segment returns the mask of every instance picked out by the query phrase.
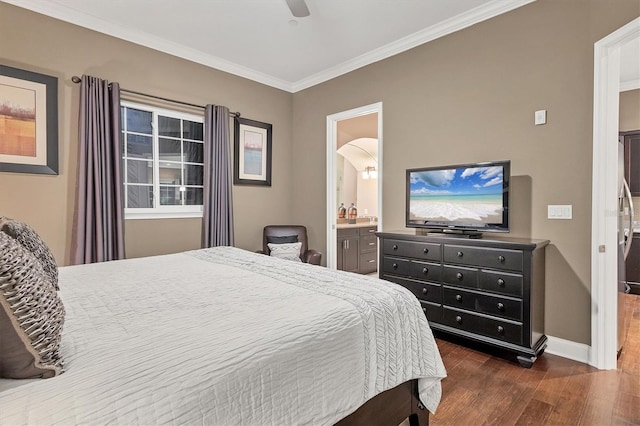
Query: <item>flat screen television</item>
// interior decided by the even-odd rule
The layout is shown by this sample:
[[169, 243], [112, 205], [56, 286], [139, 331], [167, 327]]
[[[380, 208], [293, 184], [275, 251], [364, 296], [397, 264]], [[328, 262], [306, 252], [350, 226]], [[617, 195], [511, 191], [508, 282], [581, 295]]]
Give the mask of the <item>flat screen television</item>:
[[483, 232], [509, 232], [509, 195], [510, 161], [491, 162], [410, 169], [406, 170], [406, 227], [427, 228], [437, 232], [457, 233], [479, 238]]

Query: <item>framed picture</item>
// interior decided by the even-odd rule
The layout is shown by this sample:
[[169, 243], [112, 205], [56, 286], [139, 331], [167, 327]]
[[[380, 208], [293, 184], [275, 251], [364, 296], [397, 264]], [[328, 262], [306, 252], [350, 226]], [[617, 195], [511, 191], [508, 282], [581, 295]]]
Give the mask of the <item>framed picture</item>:
[[0, 65], [0, 172], [10, 172], [50, 174], [58, 175], [58, 127], [57, 100], [58, 78]]
[[234, 184], [239, 185], [254, 185], [271, 186], [272, 141], [272, 125], [239, 117], [235, 118], [234, 139]]

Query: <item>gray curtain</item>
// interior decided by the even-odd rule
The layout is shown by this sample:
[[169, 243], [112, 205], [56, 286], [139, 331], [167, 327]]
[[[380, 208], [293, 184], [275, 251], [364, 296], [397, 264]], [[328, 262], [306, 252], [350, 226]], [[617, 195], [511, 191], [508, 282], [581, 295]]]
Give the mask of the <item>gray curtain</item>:
[[234, 246], [234, 236], [231, 163], [229, 128], [229, 109], [222, 106], [206, 105], [205, 112], [204, 159], [204, 186], [202, 244], [203, 248], [218, 246]]
[[120, 90], [118, 83], [111, 83], [94, 77], [83, 75], [81, 81], [78, 168], [71, 260], [72, 264], [81, 264], [121, 259], [125, 257], [124, 249], [123, 192], [121, 148]]

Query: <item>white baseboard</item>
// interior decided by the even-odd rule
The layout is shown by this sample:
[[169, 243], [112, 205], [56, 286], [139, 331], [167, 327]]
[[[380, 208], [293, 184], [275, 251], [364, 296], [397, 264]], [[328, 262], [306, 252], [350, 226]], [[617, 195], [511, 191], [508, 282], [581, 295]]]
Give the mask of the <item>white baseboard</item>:
[[552, 354], [587, 364], [590, 364], [590, 355], [591, 347], [588, 345], [567, 340], [551, 336], [547, 336], [548, 338], [546, 353]]

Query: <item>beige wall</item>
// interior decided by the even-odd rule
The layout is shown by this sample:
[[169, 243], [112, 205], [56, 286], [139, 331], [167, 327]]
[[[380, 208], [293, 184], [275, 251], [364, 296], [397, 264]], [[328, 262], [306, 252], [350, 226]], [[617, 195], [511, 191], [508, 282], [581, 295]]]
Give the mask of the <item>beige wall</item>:
[[337, 122], [337, 138], [336, 145], [338, 149], [345, 144], [360, 138], [369, 138], [378, 139], [378, 113], [372, 113], [348, 119], [341, 120]]
[[[602, 0], [539, 0], [523, 7], [319, 85], [294, 94], [293, 147], [293, 174], [307, 173], [320, 177], [315, 180], [295, 181], [293, 187], [294, 219], [306, 218], [313, 237], [323, 251], [326, 232], [324, 161], [326, 139], [325, 122], [328, 115], [381, 101], [383, 105], [383, 228], [388, 231], [404, 228], [404, 204], [405, 168], [508, 159], [512, 161], [511, 235], [551, 240], [547, 251], [546, 294], [546, 331], [548, 335], [588, 344], [590, 340], [590, 254], [592, 149], [593, 46], [596, 41], [640, 15], [640, 2], [633, 0], [606, 1]], [[573, 204], [573, 220], [547, 220], [547, 204]], [[542, 126], [534, 126], [534, 110], [548, 110], [548, 123]]]
[[[87, 74], [118, 82], [124, 88], [201, 105], [210, 103], [228, 106], [233, 111], [240, 111], [244, 117], [273, 124], [273, 165], [272, 188], [234, 186], [235, 232], [237, 246], [252, 250], [261, 248], [262, 227], [269, 223], [291, 223], [291, 141], [292, 97], [289, 93], [79, 27], [0, 2], [0, 64], [56, 76], [59, 80], [59, 103], [60, 175], [56, 176], [12, 173], [0, 173], [0, 214], [23, 220], [32, 225], [50, 246], [59, 264], [69, 263], [70, 238], [75, 195], [77, 151], [77, 123], [79, 86], [69, 81], [73, 75]], [[200, 219], [185, 220], [128, 220], [125, 225], [127, 257], [133, 257], [173, 252], [200, 247]]]
[[619, 123], [620, 131], [629, 131], [640, 130], [640, 89], [635, 90], [620, 92], [619, 111]]
[[[404, 228], [404, 170], [411, 167], [506, 159], [512, 160], [512, 235], [552, 240], [547, 252], [546, 334], [578, 342], [590, 343], [590, 262], [593, 64], [593, 43], [640, 15], [639, 0], [586, 0], [541, 0], [293, 95], [2, 3], [0, 7], [0, 63], [59, 77], [60, 176], [0, 173], [0, 214], [22, 219], [33, 225], [50, 245], [60, 265], [68, 262], [76, 174], [78, 87], [70, 82], [71, 76], [84, 73], [120, 82], [122, 87], [199, 104], [224, 104], [250, 118], [274, 124], [273, 184], [272, 188], [234, 187], [235, 222], [237, 246], [253, 250], [260, 247], [260, 230], [265, 224], [295, 222], [308, 225], [311, 245], [325, 252], [326, 224], [325, 152], [327, 115], [382, 101], [384, 134], [384, 230]], [[127, 221], [125, 226], [128, 256], [140, 256], [199, 247], [199, 220]], [[546, 220], [547, 204], [573, 204], [572, 221]], [[548, 124], [534, 127], [532, 114], [539, 109], [548, 110]]]

